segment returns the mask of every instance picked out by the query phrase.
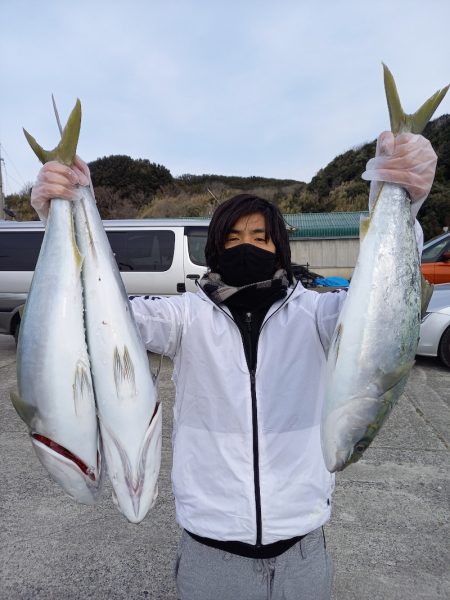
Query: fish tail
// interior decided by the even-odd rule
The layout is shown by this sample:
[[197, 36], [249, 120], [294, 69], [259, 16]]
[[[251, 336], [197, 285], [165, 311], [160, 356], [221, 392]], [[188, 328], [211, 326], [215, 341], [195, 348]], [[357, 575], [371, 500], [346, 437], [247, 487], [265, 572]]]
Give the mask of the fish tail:
[[412, 114], [406, 114], [402, 108], [394, 78], [387, 66], [383, 62], [384, 76], [384, 82], [392, 132], [396, 134], [404, 132], [421, 133], [434, 113], [444, 97], [449, 87], [449, 85], [436, 92], [426, 100], [418, 110]]
[[51, 151], [44, 150], [42, 146], [24, 128], [23, 130], [26, 138], [31, 147], [40, 161], [44, 164], [52, 160], [56, 160], [68, 166], [72, 165], [75, 159], [81, 124], [81, 104], [78, 98], [75, 105], [70, 115], [62, 133], [61, 139], [58, 145]]

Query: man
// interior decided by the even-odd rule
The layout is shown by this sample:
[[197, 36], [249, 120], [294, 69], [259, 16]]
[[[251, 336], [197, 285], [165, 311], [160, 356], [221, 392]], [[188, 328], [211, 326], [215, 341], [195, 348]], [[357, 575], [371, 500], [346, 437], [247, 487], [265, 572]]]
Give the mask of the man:
[[[158, 299], [135, 298], [131, 304], [146, 349], [169, 356], [173, 360], [175, 389], [172, 480], [178, 522], [183, 529], [175, 567], [179, 599], [186, 600], [330, 599], [332, 566], [326, 550], [323, 526], [330, 517], [334, 478], [325, 468], [320, 447], [320, 423], [327, 351], [346, 292], [318, 294], [305, 288], [292, 277], [289, 244], [285, 224], [277, 208], [266, 200], [250, 195], [239, 195], [219, 205], [212, 218], [205, 250], [208, 272], [200, 281], [198, 293]], [[427, 195], [433, 181], [436, 157], [429, 143], [419, 135], [403, 134], [394, 139], [390, 133], [380, 135], [377, 158], [368, 164], [367, 179], [401, 183], [410, 193], [414, 214]], [[78, 159], [73, 169], [52, 162], [42, 168], [32, 194], [32, 203], [43, 219], [46, 215], [52, 197], [74, 198], [76, 184], [90, 184], [88, 167]]]

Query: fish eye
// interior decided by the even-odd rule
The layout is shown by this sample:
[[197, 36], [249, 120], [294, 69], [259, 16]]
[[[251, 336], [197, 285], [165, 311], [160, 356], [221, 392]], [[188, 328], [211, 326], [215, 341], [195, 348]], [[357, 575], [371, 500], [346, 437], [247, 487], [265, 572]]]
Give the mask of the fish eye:
[[367, 444], [364, 444], [366, 443], [359, 441], [355, 446], [355, 452], [362, 453], [367, 448]]

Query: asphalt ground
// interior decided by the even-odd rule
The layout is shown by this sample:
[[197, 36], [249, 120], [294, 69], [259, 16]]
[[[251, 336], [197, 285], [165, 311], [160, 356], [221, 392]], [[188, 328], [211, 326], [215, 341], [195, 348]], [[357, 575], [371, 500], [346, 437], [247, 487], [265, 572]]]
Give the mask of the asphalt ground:
[[[107, 481], [99, 503], [93, 507], [78, 505], [51, 481], [32, 450], [26, 427], [16, 414], [9, 400], [10, 391], [16, 388], [14, 338], [0, 334], [0, 600], [31, 599], [135, 599], [176, 600], [173, 567], [180, 532], [175, 520], [170, 481], [172, 404], [174, 395], [170, 361], [164, 361], [160, 390], [163, 407], [163, 448], [158, 501], [140, 525], [129, 524], [114, 507]], [[361, 460], [337, 476], [332, 519], [326, 527], [327, 544], [334, 562], [333, 600], [445, 600], [450, 599], [450, 372], [434, 360], [418, 358], [406, 390], [383, 430]]]

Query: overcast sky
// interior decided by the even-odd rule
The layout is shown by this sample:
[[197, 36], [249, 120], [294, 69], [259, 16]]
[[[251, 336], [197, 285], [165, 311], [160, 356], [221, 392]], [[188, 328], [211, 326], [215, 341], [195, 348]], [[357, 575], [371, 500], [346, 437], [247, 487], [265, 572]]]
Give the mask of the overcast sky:
[[[0, 142], [5, 163], [4, 185], [7, 195], [35, 179], [39, 166], [22, 133], [22, 125], [48, 150], [56, 145], [58, 138], [50, 97], [53, 91], [64, 123], [78, 96], [82, 102], [83, 117], [78, 153], [88, 162], [104, 155], [125, 154], [165, 165], [174, 176], [186, 173], [276, 177], [308, 181], [336, 155], [372, 139], [389, 126], [382, 79], [382, 60], [388, 65], [395, 76], [405, 110], [413, 113], [430, 94], [450, 82], [450, 4], [449, 0], [406, 1], [320, 0], [312, 1], [204, 0], [0, 0]], [[450, 96], [440, 106], [435, 116], [450, 112]]]

